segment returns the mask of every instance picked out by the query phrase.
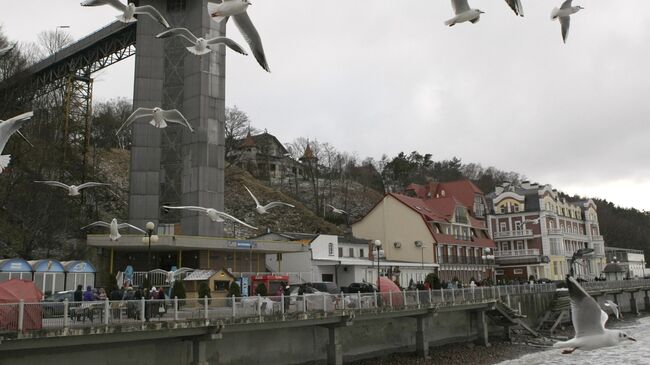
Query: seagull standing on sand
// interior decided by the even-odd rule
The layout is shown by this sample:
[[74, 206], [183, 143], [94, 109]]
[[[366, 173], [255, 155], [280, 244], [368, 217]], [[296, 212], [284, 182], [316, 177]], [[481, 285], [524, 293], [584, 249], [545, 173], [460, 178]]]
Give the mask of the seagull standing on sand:
[[268, 72], [270, 71], [265, 55], [260, 36], [247, 13], [247, 9], [252, 4], [247, 0], [224, 0], [219, 4], [208, 1], [208, 11], [213, 20], [220, 22], [223, 20], [227, 21], [230, 16], [232, 16], [237, 27], [246, 41], [249, 45], [256, 59], [262, 68]]
[[61, 182], [55, 181], [33, 181], [36, 183], [41, 183], [52, 186], [59, 187], [63, 188], [68, 190], [68, 196], [79, 196], [80, 192], [79, 191], [85, 188], [95, 187], [100, 186], [106, 186], [111, 185], [106, 183], [91, 182], [87, 182], [82, 184], [78, 186], [74, 185], [68, 185]]
[[172, 209], [187, 210], [199, 212], [206, 214], [213, 222], [224, 222], [224, 218], [231, 220], [252, 229], [257, 230], [257, 228], [250, 225], [226, 213], [217, 210], [212, 208], [207, 208], [196, 206], [180, 206], [176, 207], [170, 206], [163, 206], [164, 209]]
[[561, 26], [561, 31], [564, 44], [567, 40], [570, 24], [570, 15], [574, 14], [585, 8], [578, 6], [572, 6], [572, 0], [566, 0], [559, 9], [556, 6], [552, 11], [551, 16], [551, 20], [559, 19]]
[[157, 128], [166, 128], [168, 123], [173, 123], [180, 124], [187, 127], [192, 133], [194, 131], [190, 124], [182, 114], [177, 109], [167, 110], [163, 110], [158, 107], [152, 109], [143, 107], [137, 109], [132, 113], [118, 130], [115, 134], [119, 134], [121, 130], [129, 126], [137, 119], [146, 117], [153, 118], [149, 123], [150, 124]]
[[333, 213], [338, 214], [342, 214], [346, 215], [349, 214], [345, 211], [337, 208], [329, 204], [326, 205], [331, 208]]
[[267, 214], [269, 209], [280, 206], [287, 206], [293, 208], [295, 208], [295, 206], [287, 203], [281, 202], [271, 202], [264, 206], [261, 205], [258, 200], [249, 189], [245, 186], [244, 185], [245, 188], [254, 200], [256, 205], [256, 211], [260, 214]]
[[[0, 154], [3, 151], [9, 139], [14, 133], [19, 133], [26, 141], [26, 138], [18, 131], [26, 122], [32, 118], [34, 112], [27, 112], [14, 117], [0, 123]], [[0, 155], [0, 173], [8, 166], [11, 160], [11, 155]]]
[[618, 305], [614, 302], [610, 300], [606, 300], [604, 303], [605, 306], [610, 308], [615, 316], [616, 318], [620, 320], [622, 318], [622, 314]]
[[524, 15], [523, 7], [521, 3], [521, 0], [505, 0], [506, 2], [515, 13], [517, 15], [523, 17]]
[[88, 228], [97, 226], [109, 228], [109, 239], [112, 241], [117, 241], [121, 236], [118, 229], [130, 228], [142, 233], [146, 235], [146, 232], [139, 228], [128, 223], [122, 223], [118, 224], [116, 218], [113, 218], [111, 222], [109, 223], [101, 221], [98, 221], [81, 228], [83, 230]]
[[4, 48], [0, 48], [0, 57], [1, 57], [10, 52], [16, 45], [16, 43], [14, 43], [14, 44]]
[[170, 25], [157, 9], [150, 5], [137, 6], [133, 3], [124, 4], [118, 0], [87, 0], [81, 3], [81, 6], [92, 7], [96, 6], [109, 5], [124, 13], [115, 17], [120, 21], [126, 23], [136, 22], [137, 20], [133, 15], [140, 14], [144, 14], [149, 16], [160, 23], [166, 28], [170, 28]]
[[189, 41], [194, 46], [186, 47], [188, 51], [196, 55], [203, 55], [211, 52], [213, 50], [208, 46], [212, 45], [223, 44], [237, 52], [244, 55], [248, 55], [244, 49], [237, 43], [229, 38], [220, 36], [208, 39], [198, 38], [186, 28], [173, 28], [156, 35], [156, 38], [165, 38], [173, 36], [179, 36]]
[[483, 14], [484, 12], [478, 9], [472, 9], [469, 7], [468, 0], [451, 0], [455, 15], [454, 17], [446, 21], [444, 25], [453, 26], [456, 24], [468, 21], [472, 23], [477, 23], [480, 19], [480, 14]]
[[600, 307], [596, 301], [581, 287], [573, 277], [568, 276], [566, 280], [570, 295], [572, 320], [575, 331], [575, 337], [569, 341], [557, 342], [552, 347], [564, 348], [563, 354], [569, 354], [578, 349], [583, 350], [591, 350], [603, 347], [613, 346], [627, 340], [637, 341], [622, 331], [606, 329], [604, 326], [609, 317]]

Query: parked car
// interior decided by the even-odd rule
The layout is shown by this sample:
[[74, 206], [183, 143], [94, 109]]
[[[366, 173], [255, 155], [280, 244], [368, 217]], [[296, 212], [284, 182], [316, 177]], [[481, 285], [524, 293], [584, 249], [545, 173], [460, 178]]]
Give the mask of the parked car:
[[340, 294], [341, 292], [340, 288], [334, 283], [332, 282], [309, 282], [311, 283], [306, 283], [303, 285], [317, 289], [318, 291], [327, 293], [332, 294]]
[[341, 288], [344, 293], [358, 293], [356, 292], [365, 293], [370, 293], [378, 291], [378, 288], [373, 284], [365, 282], [360, 282], [362, 283], [351, 283], [349, 286]]
[[62, 302], [67, 299], [71, 303], [74, 299], [74, 291], [70, 290], [68, 291], [63, 291], [54, 293], [49, 295], [45, 297], [42, 305], [44, 317], [51, 317], [62, 316], [64, 311], [64, 306]]

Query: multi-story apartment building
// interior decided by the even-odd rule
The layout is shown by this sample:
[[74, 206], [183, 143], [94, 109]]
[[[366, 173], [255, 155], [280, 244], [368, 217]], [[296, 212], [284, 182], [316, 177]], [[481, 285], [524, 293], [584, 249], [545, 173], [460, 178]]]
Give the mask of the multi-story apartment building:
[[578, 201], [569, 201], [550, 185], [541, 185], [525, 181], [518, 185], [503, 184], [487, 197], [490, 204], [489, 231], [496, 244], [497, 279], [520, 279], [527, 280], [531, 275], [538, 279], [545, 278], [560, 280], [570, 273], [570, 261], [579, 249], [594, 249], [574, 264], [575, 273], [578, 277], [591, 278], [599, 276], [605, 264], [604, 241], [600, 233], [596, 205], [592, 200]]
[[410, 184], [403, 194], [388, 193], [365, 217], [351, 226], [355, 237], [382, 240], [387, 260], [417, 260], [421, 253], [422, 263], [435, 263], [439, 265], [439, 276], [444, 280], [458, 279], [467, 284], [471, 279], [480, 280], [493, 277], [494, 261], [489, 259], [493, 255], [494, 241], [489, 238], [485, 217], [487, 211], [484, 195], [471, 181], [464, 180], [450, 183], [430, 183], [426, 185]]

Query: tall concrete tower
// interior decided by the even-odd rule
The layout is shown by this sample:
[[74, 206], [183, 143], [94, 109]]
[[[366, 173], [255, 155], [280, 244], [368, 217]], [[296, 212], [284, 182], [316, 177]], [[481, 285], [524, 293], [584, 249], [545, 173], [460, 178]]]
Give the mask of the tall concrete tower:
[[[129, 222], [142, 228], [148, 220], [157, 223], [181, 223], [182, 235], [213, 236], [222, 236], [224, 226], [210, 221], [206, 216], [184, 211], [161, 212], [161, 205], [193, 205], [223, 209], [224, 192], [225, 50], [221, 44], [218, 51], [202, 56], [191, 55], [185, 48], [191, 44], [178, 37], [158, 39], [154, 36], [166, 29], [148, 16], [138, 16], [135, 66], [134, 107], [179, 109], [195, 129], [195, 133], [191, 133], [187, 128], [173, 124], [164, 129], [153, 128], [145, 118], [134, 123], [130, 170]], [[210, 19], [207, 9], [207, 0], [141, 0], [138, 5], [152, 5], [161, 12], [173, 27], [185, 27], [199, 37], [223, 35], [225, 31], [225, 24], [220, 25]]]

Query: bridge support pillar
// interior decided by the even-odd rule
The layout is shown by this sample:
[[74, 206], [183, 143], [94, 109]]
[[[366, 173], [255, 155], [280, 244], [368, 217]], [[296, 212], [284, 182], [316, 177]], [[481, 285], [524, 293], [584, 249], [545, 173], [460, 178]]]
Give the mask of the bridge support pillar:
[[[478, 338], [477, 343], [486, 347], [490, 347], [489, 338], [489, 333], [487, 317], [485, 311], [477, 311], [472, 313], [474, 317], [477, 329]], [[505, 325], [506, 338], [510, 337], [509, 336], [509, 327]]]
[[201, 340], [192, 340], [192, 365], [209, 365], [209, 362], [207, 360], [207, 356], [206, 352], [207, 346], [207, 341]]
[[644, 302], [644, 307], [645, 311], [650, 311], [650, 297], [648, 295], [648, 291], [645, 291]]
[[343, 365], [343, 351], [341, 343], [340, 334], [340, 326], [331, 326], [327, 328], [329, 333], [328, 356], [327, 361], [328, 365]]
[[424, 325], [425, 318], [429, 318], [427, 317], [421, 316], [416, 318], [417, 323], [416, 336], [416, 352], [419, 357], [427, 358], [429, 355], [429, 347], [425, 332]]
[[630, 309], [631, 313], [638, 315], [640, 314], [638, 308], [634, 292], [630, 292]]

